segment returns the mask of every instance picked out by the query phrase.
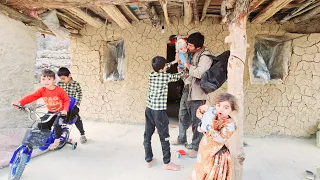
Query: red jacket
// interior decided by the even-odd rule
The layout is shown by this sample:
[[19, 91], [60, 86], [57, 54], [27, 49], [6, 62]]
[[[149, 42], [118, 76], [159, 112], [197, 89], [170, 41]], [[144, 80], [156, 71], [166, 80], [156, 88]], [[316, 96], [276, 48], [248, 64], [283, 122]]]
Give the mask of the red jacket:
[[43, 99], [49, 112], [59, 112], [63, 110], [68, 111], [70, 103], [70, 100], [67, 94], [64, 89], [60, 88], [59, 86], [55, 86], [55, 89], [51, 90], [48, 89], [44, 87], [39, 88], [38, 90], [31, 94], [26, 96], [19, 100], [20, 104], [23, 106], [30, 103], [35, 101], [40, 98], [44, 98]]

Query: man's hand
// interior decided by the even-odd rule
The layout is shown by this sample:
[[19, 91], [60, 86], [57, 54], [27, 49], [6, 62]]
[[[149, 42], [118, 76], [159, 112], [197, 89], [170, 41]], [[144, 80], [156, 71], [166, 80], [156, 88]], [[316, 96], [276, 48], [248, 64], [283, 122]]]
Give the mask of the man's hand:
[[185, 63], [184, 66], [188, 69], [190, 69], [191, 64], [187, 63]]
[[208, 110], [209, 106], [205, 104], [205, 105], [200, 106], [197, 110], [196, 113], [197, 118], [202, 119], [204, 113]]
[[62, 112], [61, 110], [61, 115], [66, 116], [67, 115], [67, 111], [63, 110]]

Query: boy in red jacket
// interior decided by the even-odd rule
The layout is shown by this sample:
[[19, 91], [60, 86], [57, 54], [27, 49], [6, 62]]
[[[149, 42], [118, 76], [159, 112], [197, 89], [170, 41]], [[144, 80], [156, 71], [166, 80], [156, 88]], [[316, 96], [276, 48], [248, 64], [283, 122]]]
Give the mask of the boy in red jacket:
[[[65, 118], [70, 104], [70, 100], [66, 92], [60, 87], [55, 85], [55, 73], [48, 69], [42, 70], [41, 81], [43, 87], [40, 88], [33, 93], [26, 96], [19, 100], [16, 104], [23, 106], [33, 102], [42, 97], [44, 101], [49, 113], [54, 113], [61, 112], [63, 118]], [[56, 139], [55, 139], [54, 143], [49, 146], [50, 151], [56, 149], [60, 143], [60, 139], [62, 132], [61, 126], [59, 124], [59, 120], [56, 115], [49, 121], [45, 123], [39, 123], [38, 126], [39, 129], [48, 129], [50, 130], [52, 125], [54, 125], [55, 131], [55, 135]], [[46, 115], [41, 118], [41, 119], [45, 120], [50, 116]]]

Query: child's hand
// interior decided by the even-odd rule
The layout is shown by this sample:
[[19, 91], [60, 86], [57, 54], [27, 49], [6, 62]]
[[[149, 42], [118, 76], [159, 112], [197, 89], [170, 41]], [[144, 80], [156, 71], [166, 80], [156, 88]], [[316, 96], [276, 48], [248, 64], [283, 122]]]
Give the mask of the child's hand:
[[204, 133], [206, 132], [202, 130], [200, 126], [198, 126], [197, 130], [199, 131], [197, 132]]
[[184, 66], [188, 69], [190, 69], [191, 64], [187, 63], [184, 63]]
[[17, 102], [12, 103], [12, 107], [16, 109], [19, 109], [19, 107], [13, 105], [17, 105], [21, 106], [20, 102], [17, 101]]
[[205, 105], [200, 106], [197, 110], [196, 112], [196, 116], [200, 119], [202, 119], [204, 113], [208, 110], [209, 106], [205, 104]]
[[178, 67], [177, 69], [179, 73], [183, 70], [184, 69], [182, 69]]
[[62, 112], [61, 110], [61, 115], [66, 116], [67, 115], [67, 111], [63, 110]]

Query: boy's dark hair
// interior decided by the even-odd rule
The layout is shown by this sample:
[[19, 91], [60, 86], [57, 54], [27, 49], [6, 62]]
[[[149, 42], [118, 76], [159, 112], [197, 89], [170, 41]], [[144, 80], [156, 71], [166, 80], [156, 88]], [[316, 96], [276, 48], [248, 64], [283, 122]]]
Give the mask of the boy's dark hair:
[[166, 63], [166, 59], [164, 57], [160, 56], [157, 56], [153, 58], [152, 61], [152, 65], [153, 69], [155, 72], [159, 72], [159, 70], [164, 68]]
[[60, 76], [69, 76], [71, 74], [68, 68], [62, 67], [58, 70], [57, 75]]
[[190, 37], [187, 38], [187, 42], [194, 45], [196, 49], [197, 48], [199, 47], [201, 48], [203, 47], [204, 41], [204, 36], [199, 32], [195, 32], [197, 33], [194, 33], [188, 36]]
[[55, 79], [55, 74], [52, 70], [46, 69], [45, 68], [42, 72], [41, 76], [46, 77], [50, 77]]

